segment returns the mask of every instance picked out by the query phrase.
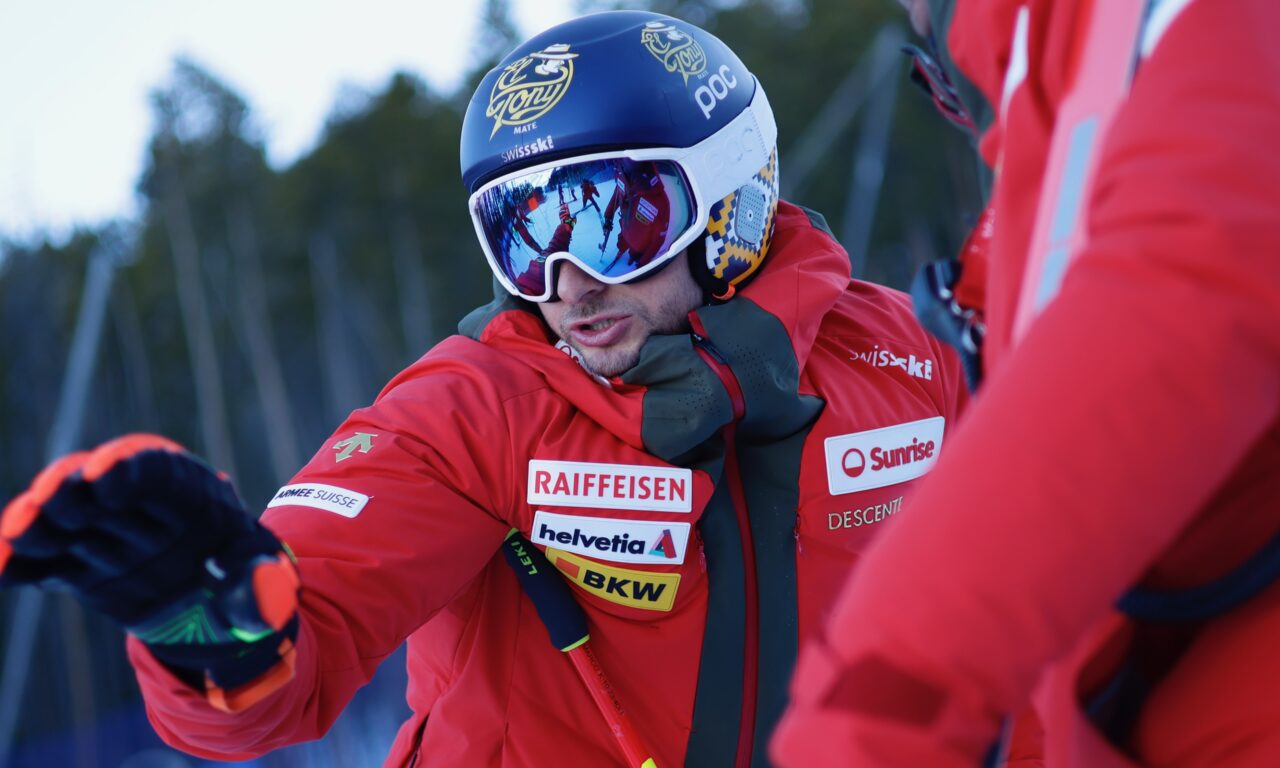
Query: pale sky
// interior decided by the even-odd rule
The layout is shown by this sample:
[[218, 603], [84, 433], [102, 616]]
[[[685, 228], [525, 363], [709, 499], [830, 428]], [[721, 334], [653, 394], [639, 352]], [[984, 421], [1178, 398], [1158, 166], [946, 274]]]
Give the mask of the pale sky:
[[[275, 167], [285, 166], [314, 146], [341, 85], [349, 83], [370, 91], [381, 89], [395, 70], [414, 72], [442, 93], [454, 89], [470, 62], [482, 0], [224, 0], [0, 0], [0, 234], [24, 237], [41, 228], [64, 234], [75, 223], [91, 224], [139, 212], [134, 192], [152, 126], [147, 93], [170, 76], [175, 55], [188, 55], [246, 99], [266, 137], [269, 158]], [[516, 24], [526, 36], [572, 17], [571, 0], [512, 0]]]

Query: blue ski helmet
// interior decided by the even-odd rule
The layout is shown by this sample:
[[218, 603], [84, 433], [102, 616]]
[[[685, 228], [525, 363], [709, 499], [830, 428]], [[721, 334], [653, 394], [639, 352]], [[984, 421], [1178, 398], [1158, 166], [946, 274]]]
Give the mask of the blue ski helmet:
[[[462, 130], [461, 169], [477, 234], [494, 273], [510, 293], [536, 302], [554, 299], [554, 262], [568, 259], [604, 282], [617, 283], [639, 278], [689, 248], [692, 272], [710, 295], [725, 300], [760, 268], [769, 248], [778, 203], [777, 128], [762, 86], [732, 51], [716, 37], [685, 21], [650, 12], [612, 11], [584, 16], [548, 29], [517, 47], [483, 78], [467, 107]], [[637, 179], [648, 179], [644, 194], [636, 193]]]

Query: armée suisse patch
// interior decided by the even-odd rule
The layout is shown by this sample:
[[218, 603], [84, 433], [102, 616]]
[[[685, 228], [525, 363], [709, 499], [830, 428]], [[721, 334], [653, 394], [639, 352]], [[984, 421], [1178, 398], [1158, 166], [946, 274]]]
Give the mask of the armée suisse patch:
[[824, 445], [830, 495], [838, 495], [903, 483], [926, 474], [936, 462], [943, 441], [945, 418], [939, 416], [877, 429], [826, 438]]
[[268, 508], [288, 505], [305, 506], [327, 511], [349, 518], [354, 518], [361, 512], [370, 499], [367, 495], [339, 487], [315, 483], [284, 485], [267, 504]]
[[536, 459], [529, 461], [527, 499], [529, 504], [688, 513], [692, 511], [692, 471], [686, 468], [580, 462]]
[[617, 519], [561, 514], [538, 510], [535, 515], [529, 538], [534, 543], [616, 562], [658, 564], [679, 564], [684, 562], [691, 524], [681, 522]]
[[586, 591], [610, 602], [638, 609], [668, 612], [672, 608], [680, 580], [680, 573], [651, 572], [617, 567], [594, 562], [548, 546], [545, 552], [548, 559], [563, 575]]

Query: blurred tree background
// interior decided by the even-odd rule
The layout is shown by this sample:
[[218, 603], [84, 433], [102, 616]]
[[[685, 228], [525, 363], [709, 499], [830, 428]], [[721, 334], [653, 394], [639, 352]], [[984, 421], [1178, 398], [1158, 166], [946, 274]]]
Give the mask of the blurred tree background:
[[[86, 306], [92, 263], [106, 259], [110, 281], [97, 356], [79, 429], [61, 433], [77, 449], [131, 431], [161, 431], [230, 472], [250, 507], [260, 509], [350, 410], [370, 402], [385, 381], [450, 332], [466, 311], [492, 297], [491, 281], [467, 214], [456, 158], [462, 113], [475, 83], [518, 39], [505, 0], [488, 0], [470, 74], [456, 94], [435, 93], [412, 73], [396, 73], [379, 92], [342, 92], [316, 148], [287, 168], [271, 168], [251, 106], [198, 62], [180, 59], [151, 95], [154, 129], [139, 187], [147, 202], [141, 220], [84, 227], [64, 241], [0, 242], [0, 501], [16, 496], [47, 460], [77, 322]], [[647, 6], [708, 28], [736, 50], [766, 87], [779, 123], [780, 168], [786, 197], [823, 212], [854, 255], [862, 278], [904, 289], [920, 263], [954, 253], [980, 206], [968, 140], [936, 115], [928, 99], [907, 84], [908, 61], [895, 44], [908, 38], [901, 12], [890, 0], [652, 0]], [[63, 599], [46, 600], [18, 716], [12, 765], [131, 766], [196, 765], [162, 751], [135, 753], [157, 743], [143, 723], [118, 630]], [[395, 669], [389, 682], [358, 701], [320, 749], [292, 751], [258, 765], [378, 765], [404, 709]], [[17, 598], [0, 595], [0, 644], [8, 644]], [[579, 0], [583, 12], [617, 6]]]

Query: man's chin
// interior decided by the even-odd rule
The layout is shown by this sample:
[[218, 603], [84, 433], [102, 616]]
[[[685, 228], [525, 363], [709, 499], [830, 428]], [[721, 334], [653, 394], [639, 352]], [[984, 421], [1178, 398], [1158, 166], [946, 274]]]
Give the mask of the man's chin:
[[622, 347], [577, 349], [586, 367], [591, 373], [607, 378], [619, 375], [635, 366], [639, 358], [639, 350], [628, 346]]

